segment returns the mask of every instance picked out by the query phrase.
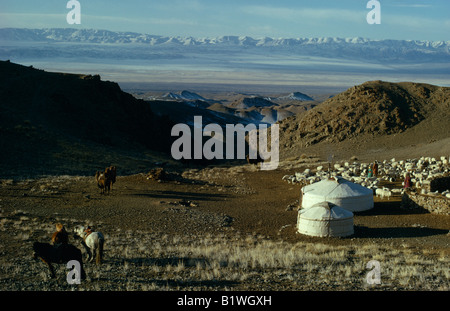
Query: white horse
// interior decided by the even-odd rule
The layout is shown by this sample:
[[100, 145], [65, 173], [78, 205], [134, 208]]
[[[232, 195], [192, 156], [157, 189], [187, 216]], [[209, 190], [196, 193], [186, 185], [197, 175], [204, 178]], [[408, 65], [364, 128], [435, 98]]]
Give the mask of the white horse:
[[85, 248], [88, 254], [88, 261], [92, 262], [95, 256], [97, 264], [101, 264], [103, 256], [103, 248], [105, 240], [103, 234], [100, 232], [92, 231], [90, 227], [86, 227], [80, 226], [75, 229], [75, 233], [83, 239], [82, 244]]

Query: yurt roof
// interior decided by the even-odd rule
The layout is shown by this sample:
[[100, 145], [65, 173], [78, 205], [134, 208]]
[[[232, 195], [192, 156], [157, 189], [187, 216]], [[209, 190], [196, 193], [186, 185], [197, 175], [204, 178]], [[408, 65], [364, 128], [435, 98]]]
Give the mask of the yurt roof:
[[303, 187], [302, 190], [303, 194], [314, 195], [329, 198], [345, 198], [355, 196], [373, 195], [372, 190], [357, 184], [351, 182], [343, 178], [339, 177], [335, 177], [333, 178], [325, 179], [319, 182], [308, 185]]
[[308, 208], [302, 209], [299, 212], [302, 218], [306, 219], [315, 220], [330, 220], [351, 218], [353, 217], [353, 213], [332, 203], [323, 201], [325, 202], [319, 202]]

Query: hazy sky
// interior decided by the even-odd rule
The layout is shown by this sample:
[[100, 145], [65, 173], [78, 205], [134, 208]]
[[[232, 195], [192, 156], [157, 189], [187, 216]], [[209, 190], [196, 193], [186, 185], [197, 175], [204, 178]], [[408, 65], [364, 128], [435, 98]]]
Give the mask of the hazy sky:
[[365, 18], [371, 9], [365, 8], [369, 0], [333, 0], [329, 1], [315, 0], [191, 0], [78, 0], [81, 5], [81, 25], [67, 25], [66, 16], [70, 9], [65, 8], [68, 0], [0, 0], [0, 28], [10, 27], [41, 28], [63, 27], [101, 29], [116, 31], [126, 31], [169, 36], [212, 37], [226, 35], [246, 35], [254, 37], [287, 37], [291, 38], [306, 37], [361, 37], [373, 39], [390, 39], [437, 40], [450, 40], [450, 0], [378, 0], [381, 4], [381, 25], [369, 25]]

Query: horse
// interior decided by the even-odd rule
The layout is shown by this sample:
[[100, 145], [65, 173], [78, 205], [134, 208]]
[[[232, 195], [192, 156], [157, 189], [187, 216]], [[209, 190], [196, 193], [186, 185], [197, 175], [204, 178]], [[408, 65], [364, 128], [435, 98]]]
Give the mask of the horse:
[[82, 252], [76, 247], [70, 244], [64, 244], [52, 245], [48, 243], [34, 242], [33, 245], [34, 254], [33, 258], [38, 260], [38, 258], [48, 265], [51, 275], [51, 279], [56, 278], [55, 270], [51, 263], [60, 264], [68, 264], [66, 263], [72, 260], [75, 260], [79, 262], [81, 271], [80, 272], [81, 279], [85, 280], [86, 276], [83, 266], [82, 259]]
[[93, 261], [94, 257], [96, 258], [96, 263], [101, 265], [103, 257], [103, 249], [105, 240], [103, 234], [100, 232], [94, 231], [89, 227], [86, 228], [82, 226], [80, 226], [75, 229], [76, 234], [83, 239], [82, 244], [85, 248], [88, 254], [88, 260], [89, 262]]
[[97, 182], [97, 184], [100, 189], [100, 194], [106, 194], [106, 192], [107, 190], [109, 194], [111, 182], [109, 178], [108, 179], [104, 172], [97, 171], [95, 175], [95, 178]]
[[97, 182], [97, 184], [101, 191], [100, 193], [102, 194], [106, 194], [106, 192], [110, 192], [114, 183], [116, 182], [116, 179], [117, 171], [115, 166], [111, 166], [106, 168], [103, 172], [99, 171], [98, 170], [95, 174], [95, 178]]
[[106, 178], [110, 181], [110, 186], [112, 191], [113, 185], [116, 181], [116, 179], [117, 171], [115, 166], [110, 166], [105, 169], [105, 174]]
[[246, 156], [247, 163], [250, 164], [257, 165], [259, 163], [264, 162], [264, 160], [260, 155], [258, 151], [257, 157], [256, 159], [250, 158], [250, 156], [248, 153]]

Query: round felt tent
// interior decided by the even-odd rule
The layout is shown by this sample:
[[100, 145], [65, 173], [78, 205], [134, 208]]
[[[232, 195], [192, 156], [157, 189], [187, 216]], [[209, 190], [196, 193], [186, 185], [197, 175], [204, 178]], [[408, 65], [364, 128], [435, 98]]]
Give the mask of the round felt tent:
[[333, 177], [335, 178], [330, 178], [305, 186], [301, 190], [301, 208], [308, 208], [319, 202], [330, 202], [352, 212], [357, 212], [371, 209], [374, 205], [373, 194], [372, 190], [357, 184], [351, 182], [341, 177]]
[[299, 233], [311, 236], [324, 237], [343, 237], [351, 235], [354, 233], [353, 220], [353, 213], [329, 202], [320, 202], [308, 208], [299, 210], [298, 215], [297, 229]]

